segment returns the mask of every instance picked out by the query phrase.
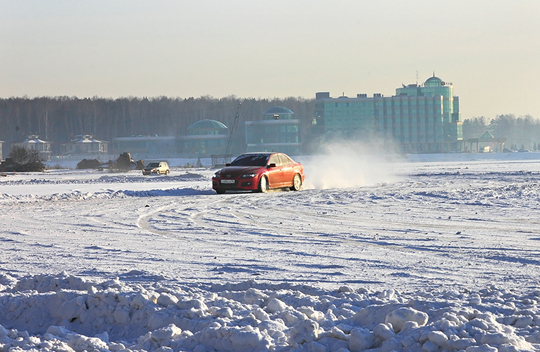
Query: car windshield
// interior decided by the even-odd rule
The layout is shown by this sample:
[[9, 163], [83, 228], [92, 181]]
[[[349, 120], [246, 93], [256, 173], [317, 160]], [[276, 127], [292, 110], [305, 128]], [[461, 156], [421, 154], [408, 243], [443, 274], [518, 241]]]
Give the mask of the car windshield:
[[243, 154], [245, 155], [241, 155], [231, 162], [231, 166], [266, 166], [268, 159], [269, 155], [265, 154]]
[[145, 167], [150, 168], [154, 168], [159, 166], [159, 163], [150, 163]]

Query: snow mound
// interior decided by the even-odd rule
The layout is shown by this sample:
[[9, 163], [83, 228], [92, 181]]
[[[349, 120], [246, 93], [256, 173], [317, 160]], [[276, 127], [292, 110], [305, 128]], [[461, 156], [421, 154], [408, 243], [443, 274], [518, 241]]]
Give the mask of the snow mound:
[[8, 179], [9, 180], [2, 180], [1, 184], [5, 186], [40, 185], [82, 184], [95, 184], [140, 183], [163, 183], [189, 181], [210, 181], [209, 176], [197, 173], [193, 173], [187, 172], [182, 174], [165, 176], [161, 175], [147, 176], [132, 173], [126, 174], [109, 174], [100, 176], [99, 174], [88, 172], [77, 175], [68, 174], [61, 177], [58, 175], [47, 175], [49, 178], [40, 177]]
[[231, 286], [232, 290], [222, 285], [206, 289], [187, 286], [157, 277], [143, 284], [117, 278], [102, 281], [60, 273], [56, 275], [37, 275], [18, 278], [7, 275], [0, 276], [0, 350], [81, 351], [97, 350], [104, 351], [324, 351], [475, 351], [530, 351], [540, 348], [540, 314], [537, 304], [540, 297], [540, 290], [519, 294], [493, 287], [477, 292], [446, 292], [415, 294], [392, 291], [376, 292], [341, 288], [335, 291], [325, 291], [305, 286], [273, 287], [251, 281]]
[[30, 194], [18, 195], [0, 194], [0, 201], [9, 202], [25, 202], [48, 201], [74, 201], [98, 199], [107, 199], [133, 197], [149, 197], [172, 196], [206, 195], [212, 194], [216, 193], [206, 187], [188, 187], [186, 188], [160, 189], [140, 190], [111, 190], [113, 189], [95, 192], [84, 192], [76, 190], [65, 193], [56, 193], [49, 195], [38, 195]]

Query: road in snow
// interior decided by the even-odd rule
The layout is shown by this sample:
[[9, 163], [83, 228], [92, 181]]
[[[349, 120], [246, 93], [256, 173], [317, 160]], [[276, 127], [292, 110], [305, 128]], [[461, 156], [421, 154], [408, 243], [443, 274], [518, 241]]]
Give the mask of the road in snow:
[[301, 192], [244, 193], [217, 195], [210, 188], [211, 169], [174, 170], [170, 176], [144, 177], [135, 171], [121, 174], [74, 170], [52, 170], [42, 174], [16, 174], [0, 178], [0, 247], [1, 251], [0, 307], [5, 313], [0, 315], [0, 348], [59, 350], [112, 349], [227, 351], [253, 350], [358, 351], [376, 348], [381, 351], [402, 350], [532, 350], [540, 348], [540, 315], [537, 305], [540, 295], [540, 231], [539, 162], [517, 161], [359, 163], [342, 166], [340, 176], [306, 162], [307, 183]]

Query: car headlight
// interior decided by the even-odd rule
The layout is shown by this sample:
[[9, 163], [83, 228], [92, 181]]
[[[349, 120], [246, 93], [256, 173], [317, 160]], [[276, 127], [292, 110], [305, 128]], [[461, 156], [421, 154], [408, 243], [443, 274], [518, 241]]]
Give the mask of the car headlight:
[[248, 174], [244, 174], [240, 177], [245, 178], [252, 178], [256, 177], [256, 174], [254, 173], [250, 173]]

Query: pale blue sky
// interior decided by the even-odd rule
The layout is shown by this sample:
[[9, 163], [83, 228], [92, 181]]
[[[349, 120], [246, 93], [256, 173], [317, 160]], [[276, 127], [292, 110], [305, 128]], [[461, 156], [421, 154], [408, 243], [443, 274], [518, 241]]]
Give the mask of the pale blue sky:
[[84, 97], [165, 96], [186, 98], [204, 95], [267, 98], [293, 96], [311, 98], [319, 91], [329, 91], [332, 96], [381, 93], [390, 97], [401, 84], [415, 83], [417, 70], [420, 83], [433, 74], [454, 84], [454, 94], [460, 96], [462, 117], [484, 116], [491, 118], [498, 114], [530, 115], [540, 119], [540, 0], [452, 0], [377, 1], [343, 0], [271, 0], [116, 1], [110, 0], [0, 0], [0, 97], [25, 96], [73, 96]]

